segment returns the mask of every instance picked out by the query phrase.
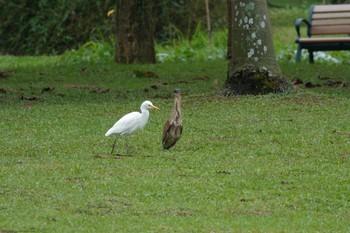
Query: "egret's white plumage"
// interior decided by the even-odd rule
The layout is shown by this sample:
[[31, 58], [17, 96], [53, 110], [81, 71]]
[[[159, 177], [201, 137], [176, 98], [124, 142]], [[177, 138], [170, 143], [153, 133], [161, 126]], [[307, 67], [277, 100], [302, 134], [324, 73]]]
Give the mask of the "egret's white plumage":
[[116, 138], [113, 145], [111, 154], [112, 153], [113, 153], [116, 141], [119, 135], [120, 136], [126, 136], [126, 151], [128, 154], [128, 138], [127, 136], [135, 132], [136, 130], [144, 128], [148, 121], [149, 117], [149, 110], [152, 109], [159, 109], [159, 108], [153, 105], [152, 102], [148, 101], [144, 101], [141, 105], [140, 110], [141, 108], [141, 113], [139, 112], [132, 112], [127, 114], [120, 119], [106, 132], [105, 136], [116, 135]]

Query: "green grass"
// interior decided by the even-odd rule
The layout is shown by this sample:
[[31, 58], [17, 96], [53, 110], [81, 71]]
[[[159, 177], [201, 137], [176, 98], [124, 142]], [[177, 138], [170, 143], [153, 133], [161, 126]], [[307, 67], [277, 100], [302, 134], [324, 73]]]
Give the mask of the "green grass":
[[[227, 63], [222, 60], [205, 62], [168, 63], [151, 65], [79, 64], [72, 65], [61, 63], [58, 58], [0, 57], [0, 71], [9, 71], [8, 78], [0, 78], [0, 87], [6, 90], [7, 94], [0, 94], [0, 136], [1, 140], [0, 207], [0, 232], [259, 232], [350, 232], [349, 216], [350, 212], [350, 156], [350, 127], [348, 122], [350, 105], [349, 86], [343, 88], [325, 86], [326, 80], [320, 80], [318, 76], [349, 83], [350, 66], [294, 64], [286, 62], [280, 64], [284, 74], [289, 79], [296, 77], [322, 86], [307, 90], [302, 84], [295, 91], [281, 95], [249, 96], [222, 98], [217, 95], [226, 78]], [[105, 138], [104, 134], [118, 118], [130, 111], [138, 110], [141, 102], [148, 98], [162, 110], [152, 111], [149, 122], [145, 129], [134, 134], [130, 141], [131, 156], [115, 156], [108, 154], [114, 138]], [[165, 152], [161, 146], [161, 135], [162, 127], [170, 112], [172, 104], [172, 90], [179, 86], [183, 92], [184, 132], [177, 146]], [[152, 70], [159, 75], [159, 79], [133, 77], [133, 70]], [[116, 152], [123, 154], [125, 139], [121, 138]], [[149, 86], [156, 83], [168, 83], [165, 87], [156, 90]], [[110, 89], [105, 93], [90, 93], [97, 90]], [[48, 87], [54, 90], [42, 93], [43, 89]], [[209, 80], [197, 79], [207, 76]], [[34, 96], [36, 100], [25, 100]]]

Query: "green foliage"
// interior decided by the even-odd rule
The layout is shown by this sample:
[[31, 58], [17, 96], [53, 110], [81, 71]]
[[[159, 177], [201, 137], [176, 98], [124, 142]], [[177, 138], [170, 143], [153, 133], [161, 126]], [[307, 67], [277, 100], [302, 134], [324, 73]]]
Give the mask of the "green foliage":
[[209, 38], [207, 33], [201, 29], [201, 24], [199, 24], [196, 31], [190, 40], [181, 36], [179, 36], [175, 41], [175, 39], [166, 43], [157, 43], [155, 48], [157, 53], [157, 62], [192, 61], [201, 61], [222, 59], [226, 57], [227, 49], [227, 30], [216, 31], [216, 32], [212, 34], [211, 42], [209, 42]]
[[[59, 0], [55, 1], [45, 0], [32, 1], [28, 0], [13, 1], [15, 0], [5, 1], [0, 1], [0, 52], [14, 54], [29, 54], [33, 55], [44, 54], [61, 54], [68, 50], [77, 49], [95, 37], [96, 32], [102, 33], [105, 38], [113, 35], [114, 27], [113, 17], [107, 18], [106, 14], [110, 9], [115, 8], [114, 1], [110, 0], [105, 1], [101, 0], [96, 1], [84, 0], [71, 1], [67, 0]], [[180, 0], [168, 1], [170, 0], [164, 0], [160, 1], [155, 1], [156, 5], [152, 10], [155, 16], [154, 20], [156, 32], [155, 36], [161, 45], [166, 41], [172, 41], [182, 37], [190, 38], [197, 33], [197, 25], [202, 24], [206, 24], [206, 18], [205, 5], [203, 0], [184, 1]], [[316, 1], [306, 0], [297, 1], [285, 0], [280, 1], [274, 0], [268, 0], [269, 8], [272, 12], [276, 10], [280, 10], [284, 11], [284, 17], [278, 17], [274, 18], [274, 13], [271, 14], [273, 26], [286, 25], [290, 15], [295, 13], [299, 10], [307, 10], [308, 6], [313, 3], [323, 3], [321, 0]], [[227, 7], [227, 0], [217, 0], [215, 1], [209, 1], [210, 7], [211, 24], [213, 32], [222, 31], [226, 27]], [[193, 52], [190, 45], [186, 47], [167, 53], [173, 56], [172, 54], [183, 53], [184, 57], [177, 60], [183, 60], [193, 56]], [[207, 53], [214, 53], [213, 57], [221, 56], [221, 48], [213, 47], [210, 44]], [[300, 16], [295, 14], [292, 21], [287, 24], [291, 26], [294, 22], [295, 16]], [[198, 57], [208, 57], [208, 55], [204, 54]], [[175, 60], [173, 57], [168, 59]]]
[[111, 61], [113, 60], [114, 51], [114, 47], [109, 43], [103, 42], [96, 42], [90, 41], [81, 46], [78, 50], [73, 50], [67, 51], [63, 54], [61, 58], [64, 62], [75, 63], [83, 63], [87, 62], [88, 63], [92, 62]]
[[[208, 35], [205, 31], [201, 30], [201, 24], [199, 24], [195, 33], [191, 39], [184, 38], [182, 34], [178, 34], [177, 38], [166, 42], [156, 43], [155, 49], [156, 49], [157, 62], [170, 62], [179, 61], [183, 62], [188, 61], [202, 61], [222, 59], [226, 58], [227, 46], [227, 31], [226, 29], [213, 33], [211, 43], [209, 43]], [[76, 50], [66, 51], [62, 57], [63, 61], [78, 63], [81, 62], [94, 62], [109, 61], [113, 60], [114, 43], [110, 40], [112, 42], [105, 42], [103, 39], [96, 42], [92, 41], [87, 43]]]
[[[163, 0], [161, 1], [155, 1], [158, 3], [155, 9], [156, 18], [154, 20], [156, 27], [156, 39], [162, 41], [172, 40], [180, 36], [185, 35], [185, 37], [191, 37], [196, 31], [198, 24], [206, 24], [206, 15], [205, 2], [202, 0], [185, 1], [181, 0]], [[214, 30], [220, 30], [226, 27], [226, 16], [227, 0], [216, 0], [214, 1], [209, 1], [209, 4], [212, 28]]]
[[[222, 98], [216, 95], [226, 79], [227, 62], [223, 60], [215, 61], [170, 63], [146, 65], [121, 65], [110, 62], [95, 64], [77, 64], [63, 63], [56, 57], [7, 57], [0, 57], [0, 71], [9, 71], [8, 78], [0, 78], [0, 87], [7, 90], [7, 94], [0, 94], [1, 173], [0, 178], [0, 231], [7, 232], [228, 232], [349, 232], [349, 190], [350, 152], [348, 119], [350, 104], [349, 87], [340, 88], [325, 86], [309, 89], [300, 86], [292, 93], [281, 95], [245, 96], [230, 98]], [[146, 99], [153, 101], [162, 110], [152, 112], [147, 127], [130, 138], [131, 156], [113, 156], [109, 154], [113, 138], [104, 138], [104, 133], [122, 115], [138, 109], [141, 102]], [[349, 82], [350, 66], [296, 64], [284, 62], [281, 67], [286, 77], [298, 77], [306, 82], [325, 83], [318, 76]], [[162, 149], [161, 140], [162, 127], [170, 112], [173, 100], [171, 91], [176, 87], [181, 87], [184, 129], [181, 139], [175, 147], [168, 151]], [[158, 74], [159, 78], [132, 78], [134, 70], [151, 70]], [[123, 154], [125, 139], [119, 139], [117, 152]], [[168, 83], [163, 88], [151, 89], [151, 84], [158, 83]], [[109, 88], [108, 92], [98, 94], [92, 91]], [[29, 100], [21, 97], [37, 96], [37, 100]], [[47, 86], [54, 90], [43, 91]]]
[[106, 14], [109, 8], [113, 7], [113, 1], [98, 1], [80, 0], [76, 1], [62, 0], [53, 1], [47, 0], [40, 0], [36, 1], [0, 1], [0, 51], [23, 54], [57, 54], [62, 53], [66, 50], [76, 48], [90, 39], [96, 29], [106, 35], [111, 35], [112, 28], [111, 21], [107, 18]]
[[[201, 61], [218, 60], [225, 59], [227, 48], [227, 30], [223, 30], [212, 33], [212, 42], [209, 44], [208, 35], [205, 31], [198, 30], [194, 35], [191, 40], [181, 37], [176, 40], [175, 39], [166, 43], [156, 43], [155, 49], [156, 49], [157, 62], [178, 62]], [[102, 41], [98, 42], [90, 41], [76, 50], [66, 51], [61, 58], [64, 62], [82, 63], [87, 62], [95, 63], [98, 62], [109, 62], [113, 60], [114, 52], [113, 42], [106, 42]], [[280, 61], [284, 61], [295, 62], [296, 51], [297, 47], [293, 40], [289, 39], [295, 35], [294, 28], [288, 27], [275, 27], [274, 30], [280, 32], [274, 34], [274, 42], [277, 58]], [[331, 51], [327, 52], [315, 52], [314, 60], [318, 63], [349, 64], [350, 58], [350, 53], [347, 51]], [[308, 52], [304, 50], [301, 58], [303, 63], [308, 61]]]
[[[94, 37], [94, 31], [101, 31], [105, 37], [112, 35], [114, 26], [113, 17], [107, 18], [106, 14], [110, 9], [115, 8], [115, 2], [110, 0], [104, 1], [100, 0], [98, 1], [80, 0], [76, 1], [62, 0], [55, 1], [45, 0], [32, 1], [26, 0], [19, 1], [0, 1], [0, 52], [16, 54], [60, 54], [67, 50], [76, 49]], [[156, 39], [167, 40], [176, 37], [179, 30], [190, 37], [199, 23], [205, 22], [205, 9], [203, 0], [187, 1], [170, 1], [164, 0], [157, 3], [153, 10], [155, 14], [156, 34]], [[211, 15], [214, 29], [223, 28], [226, 21], [222, 13], [226, 5], [226, 0], [220, 0], [215, 2], [210, 1]]]

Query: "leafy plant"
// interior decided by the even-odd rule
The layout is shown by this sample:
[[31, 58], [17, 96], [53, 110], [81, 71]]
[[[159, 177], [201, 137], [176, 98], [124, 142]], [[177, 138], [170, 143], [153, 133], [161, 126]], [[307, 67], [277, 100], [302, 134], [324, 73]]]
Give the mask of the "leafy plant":
[[61, 58], [63, 62], [73, 63], [77, 63], [86, 62], [90, 63], [92, 62], [109, 61], [113, 60], [114, 50], [110, 43], [102, 42], [95, 42], [91, 41], [86, 43], [77, 50], [71, 50], [64, 53]]
[[68, 49], [76, 48], [90, 39], [96, 29], [102, 32], [106, 35], [112, 35], [112, 30], [111, 21], [107, 19], [106, 12], [114, 5], [113, 1], [109, 0], [105, 1], [101, 0], [96, 1], [80, 0], [75, 1], [63, 0], [52, 1], [48, 0], [29, 1], [26, 0], [22, 1], [0, 1], [0, 51], [21, 54], [59, 54]]
[[227, 30], [225, 29], [217, 31], [212, 34], [212, 40], [209, 44], [208, 36], [206, 32], [202, 30], [201, 25], [199, 23], [194, 34], [190, 39], [188, 38], [180, 37], [176, 40], [169, 41], [163, 45], [165, 43], [156, 43], [157, 60], [158, 62], [191, 61], [201, 61], [221, 59], [225, 58], [227, 50]]

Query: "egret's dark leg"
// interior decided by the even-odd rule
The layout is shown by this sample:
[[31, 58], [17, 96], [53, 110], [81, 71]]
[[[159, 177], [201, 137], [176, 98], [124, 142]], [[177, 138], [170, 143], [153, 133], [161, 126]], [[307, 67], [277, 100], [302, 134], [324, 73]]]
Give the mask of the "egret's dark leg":
[[113, 153], [117, 139], [117, 136], [113, 144], [111, 154], [113, 154]]

